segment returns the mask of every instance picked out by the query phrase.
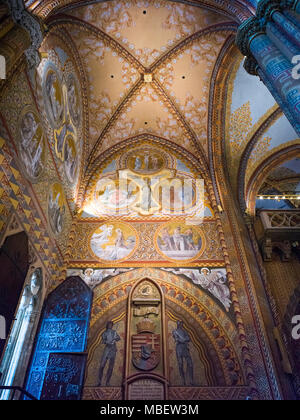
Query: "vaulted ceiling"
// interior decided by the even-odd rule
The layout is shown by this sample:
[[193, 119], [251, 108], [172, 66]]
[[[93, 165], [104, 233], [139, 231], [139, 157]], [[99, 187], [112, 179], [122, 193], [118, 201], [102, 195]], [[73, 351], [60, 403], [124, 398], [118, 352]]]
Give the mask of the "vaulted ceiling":
[[255, 176], [263, 166], [266, 159], [272, 160], [273, 154], [282, 152], [287, 146], [299, 144], [299, 139], [269, 92], [257, 78], [248, 75], [243, 68], [242, 57], [236, 48], [232, 57], [233, 68], [218, 68], [220, 59], [234, 41], [234, 37], [239, 24], [255, 12], [256, 0], [235, 0], [227, 1], [213, 0], [175, 1], [161, 0], [93, 1], [75, 0], [37, 1], [29, 0], [24, 2], [29, 10], [43, 21], [48, 33], [40, 52], [48, 53], [50, 47], [65, 45], [72, 54], [80, 77], [85, 118], [85, 127], [83, 138], [81, 189], [83, 194], [100, 162], [115, 147], [143, 135], [150, 135], [181, 147], [196, 157], [206, 172], [211, 168], [212, 151], [209, 138], [210, 108], [214, 106], [212, 102], [212, 88], [216, 75], [216, 70], [227, 72], [229, 77], [225, 87], [227, 100], [223, 107], [224, 129], [223, 150], [226, 155], [228, 173], [234, 191], [242, 204], [249, 205], [248, 192], [252, 189]]
[[[224, 13], [217, 13], [205, 7], [192, 6], [181, 3], [163, 0], [149, 1], [132, 0], [124, 2], [114, 1], [81, 3], [76, 1], [62, 8], [54, 9], [45, 22], [50, 32], [40, 51], [49, 52], [49, 45], [55, 46], [60, 38], [76, 57], [76, 64], [81, 70], [81, 82], [83, 90], [86, 115], [85, 152], [83, 158], [84, 176], [87, 181], [97, 166], [100, 157], [115, 145], [142, 134], [149, 134], [172, 142], [184, 148], [198, 158], [204, 169], [208, 169], [208, 145], [207, 132], [211, 77], [220, 52], [228, 39], [232, 39], [238, 25]], [[42, 4], [33, 11], [41, 13]]]

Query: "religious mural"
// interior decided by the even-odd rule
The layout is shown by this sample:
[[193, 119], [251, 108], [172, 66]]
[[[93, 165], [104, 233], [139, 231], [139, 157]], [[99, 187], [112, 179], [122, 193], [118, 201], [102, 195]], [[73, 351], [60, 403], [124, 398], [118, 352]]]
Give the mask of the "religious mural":
[[129, 169], [140, 174], [154, 174], [164, 168], [166, 164], [166, 159], [165, 155], [158, 152], [150, 148], [145, 148], [141, 149], [137, 149], [133, 152], [127, 157], [127, 164]]
[[19, 127], [19, 139], [17, 143], [20, 161], [26, 176], [32, 181], [37, 181], [41, 174], [45, 165], [45, 136], [40, 118], [34, 109], [28, 106], [23, 109], [20, 120]]
[[54, 183], [50, 188], [49, 194], [48, 205], [48, 212], [49, 222], [52, 230], [54, 234], [60, 234], [64, 227], [64, 220], [66, 209], [66, 205], [64, 191], [62, 185], [59, 183]]
[[64, 101], [61, 80], [57, 70], [53, 65], [49, 65], [48, 71], [45, 72], [43, 84], [43, 95], [45, 103], [45, 107], [49, 121], [53, 128], [58, 128], [63, 121], [64, 109]]
[[145, 137], [143, 144], [121, 153], [116, 153], [110, 158], [109, 163], [105, 162], [100, 169], [94, 176], [88, 186], [84, 206], [83, 218], [94, 217], [111, 217], [115, 216], [133, 219], [152, 216], [154, 220], [179, 216], [194, 218], [209, 217], [212, 213], [203, 181], [195, 169], [191, 170], [188, 166], [186, 161], [166, 148], [151, 146]]
[[78, 156], [76, 146], [74, 139], [70, 134], [65, 140], [64, 149], [64, 167], [66, 176], [69, 182], [69, 183], [73, 184], [75, 181], [77, 175], [78, 167]]
[[227, 282], [227, 277], [226, 270], [222, 268], [216, 269], [211, 269], [204, 267], [202, 268], [193, 268], [162, 268], [163, 270], [173, 272], [174, 274], [181, 275], [191, 280], [192, 280], [193, 284], [200, 286], [203, 289], [211, 294], [225, 308], [227, 312], [230, 310], [232, 302], [231, 303], [230, 292]]
[[163, 225], [155, 234], [156, 242], [159, 252], [168, 259], [179, 261], [191, 261], [200, 256], [205, 246], [205, 238], [201, 231], [198, 227], [186, 225], [185, 223], [170, 222], [166, 225]]
[[133, 253], [137, 246], [137, 236], [134, 228], [123, 223], [115, 222], [111, 224], [105, 224], [96, 229], [93, 233], [90, 240], [90, 246], [92, 251], [95, 255], [98, 258], [105, 261], [118, 261], [126, 259], [129, 255]]
[[67, 94], [68, 106], [70, 114], [73, 124], [77, 127], [79, 126], [81, 117], [80, 110], [80, 98], [78, 85], [75, 78], [74, 74], [70, 73], [68, 76], [67, 81]]

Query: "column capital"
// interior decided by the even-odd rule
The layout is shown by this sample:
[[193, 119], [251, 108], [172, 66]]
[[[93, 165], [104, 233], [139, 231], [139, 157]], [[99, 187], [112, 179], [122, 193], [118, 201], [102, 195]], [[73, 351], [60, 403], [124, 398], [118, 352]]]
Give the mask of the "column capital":
[[40, 57], [38, 51], [43, 40], [43, 34], [42, 27], [38, 19], [28, 12], [25, 7], [23, 0], [5, 0], [10, 10], [12, 18], [15, 23], [19, 25], [27, 31], [31, 39], [31, 46], [25, 52], [26, 57], [29, 69], [31, 70], [36, 68], [40, 62]]
[[253, 36], [255, 36], [260, 33], [263, 33], [263, 29], [259, 21], [256, 17], [251, 17], [242, 24], [238, 29], [238, 30], [236, 38], [236, 43], [243, 55], [247, 57], [251, 56], [250, 47], [250, 41]]

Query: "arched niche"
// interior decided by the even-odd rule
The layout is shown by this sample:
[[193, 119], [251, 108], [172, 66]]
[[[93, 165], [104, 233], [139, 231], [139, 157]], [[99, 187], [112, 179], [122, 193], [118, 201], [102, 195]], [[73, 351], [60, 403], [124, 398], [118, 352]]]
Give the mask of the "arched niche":
[[[192, 396], [195, 400], [208, 395], [212, 398], [219, 398], [221, 390], [225, 400], [230, 392], [237, 393], [238, 398], [243, 397], [248, 388], [245, 384], [244, 372], [241, 367], [241, 351], [238, 341], [237, 329], [229, 314], [215, 303], [212, 298], [198, 287], [186, 281], [181, 277], [159, 269], [147, 268], [141, 268], [121, 274], [105, 281], [95, 288], [91, 319], [88, 348], [88, 358], [83, 398], [101, 400], [126, 398], [126, 387], [137, 380], [150, 380], [160, 382], [156, 388], [157, 392], [162, 383], [165, 390], [165, 399], [179, 398], [188, 399]], [[164, 331], [165, 339], [163, 349], [166, 355], [166, 364], [165, 373], [153, 370], [149, 371], [133, 370], [131, 353], [128, 349], [132, 344], [132, 335], [136, 335], [137, 331], [131, 327], [132, 298], [137, 287], [142, 284], [144, 280], [151, 281], [160, 291], [160, 302], [164, 301]], [[109, 321], [113, 321], [114, 327], [121, 339], [117, 343], [117, 350], [113, 373], [110, 383], [110, 387], [105, 386], [105, 380], [100, 387], [98, 377], [100, 363], [105, 346], [101, 342], [101, 338]], [[189, 346], [194, 368], [194, 386], [190, 386], [187, 375], [187, 382], [185, 387], [180, 375], [176, 353], [176, 344], [172, 333], [177, 327], [177, 321], [183, 321], [183, 327], [190, 338]], [[187, 361], [184, 359], [184, 369], [187, 374]], [[132, 371], [127, 374], [128, 369], [128, 365]], [[106, 366], [105, 377], [108, 366]]]
[[[61, 360], [56, 361], [64, 366], [65, 353], [81, 353], [85, 351], [86, 347], [90, 316], [92, 297], [92, 292], [86, 284], [78, 277], [69, 277], [50, 294], [45, 302], [38, 332], [36, 336], [35, 345], [27, 378], [26, 390], [39, 399], [41, 398], [43, 386], [45, 380], [50, 381], [47, 375], [47, 367], [49, 358], [55, 358], [54, 354], [61, 355]], [[57, 399], [68, 399], [68, 392], [70, 392], [72, 378], [67, 368], [71, 366], [69, 361], [65, 368], [52, 378], [53, 396], [56, 392], [57, 388], [61, 387], [57, 395]], [[80, 397], [80, 386], [76, 388], [77, 396]]]
[[140, 399], [145, 399], [162, 400], [166, 399], [168, 387], [167, 368], [166, 328], [165, 317], [165, 304], [163, 292], [158, 284], [150, 278], [143, 278], [136, 283], [130, 292], [128, 299], [127, 320], [126, 366], [124, 387], [125, 389], [125, 399], [133, 400]]

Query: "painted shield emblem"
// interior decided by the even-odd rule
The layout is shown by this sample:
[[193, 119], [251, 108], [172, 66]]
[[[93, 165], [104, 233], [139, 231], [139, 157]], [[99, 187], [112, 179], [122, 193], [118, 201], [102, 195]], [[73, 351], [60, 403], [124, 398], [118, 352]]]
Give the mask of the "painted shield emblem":
[[142, 333], [143, 334], [132, 335], [132, 360], [133, 364], [136, 368], [144, 371], [148, 371], [152, 370], [159, 364], [160, 358], [160, 334]]

